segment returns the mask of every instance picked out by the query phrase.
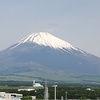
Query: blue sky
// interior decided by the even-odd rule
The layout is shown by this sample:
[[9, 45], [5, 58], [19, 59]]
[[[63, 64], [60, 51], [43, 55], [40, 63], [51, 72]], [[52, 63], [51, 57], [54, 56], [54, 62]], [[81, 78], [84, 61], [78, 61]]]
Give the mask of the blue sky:
[[99, 46], [100, 40], [100, 0], [0, 0], [0, 50], [4, 49], [15, 43], [21, 39], [22, 38], [34, 32], [40, 32], [40, 31], [44, 32], [48, 32], [68, 42], [74, 46], [100, 57], [100, 44]]

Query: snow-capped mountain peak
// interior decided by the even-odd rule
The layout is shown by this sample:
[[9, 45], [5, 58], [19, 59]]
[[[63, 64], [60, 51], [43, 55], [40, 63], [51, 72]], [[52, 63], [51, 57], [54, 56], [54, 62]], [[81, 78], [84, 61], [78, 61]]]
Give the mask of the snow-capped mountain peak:
[[[15, 44], [14, 44], [0, 53], [0, 75], [5, 76], [3, 77], [8, 77], [9, 75], [14, 76], [14, 79], [18, 79], [18, 75], [20, 75], [20, 78], [23, 79], [23, 74], [25, 77], [27, 81], [27, 78], [30, 78], [30, 81], [33, 77], [33, 73], [35, 78], [39, 80], [41, 79], [42, 81], [45, 77], [46, 78], [49, 80], [57, 80], [68, 82], [66, 81], [72, 82], [69, 80], [74, 80], [75, 84], [77, 82], [82, 82], [83, 84], [85, 78], [89, 80], [90, 81], [86, 80], [86, 83], [91, 83], [98, 82], [95, 84], [98, 84], [100, 82], [97, 80], [100, 75], [100, 58], [74, 47], [70, 44], [48, 33], [42, 32], [38, 32], [40, 33], [34, 33], [24, 38]], [[90, 78], [91, 77], [95, 77], [96, 79], [90, 80]], [[87, 76], [83, 78], [80, 77], [84, 75], [84, 76]], [[53, 76], [55, 77], [51, 77], [51, 75]], [[6, 79], [10, 79], [10, 77]], [[88, 75], [89, 77], [89, 78], [87, 77]]]
[[31, 43], [36, 44], [42, 46], [51, 47], [49, 48], [58, 49], [65, 50], [66, 49], [71, 50], [72, 49], [77, 50], [81, 52], [83, 52], [77, 48], [73, 46], [67, 42], [54, 36], [47, 32], [36, 32], [38, 33], [33, 33], [30, 35], [26, 37], [25, 37], [22, 39], [17, 43], [9, 48], [9, 50], [13, 50], [14, 49], [22, 44], [26, 43], [30, 43], [33, 44]]
[[50, 46], [50, 47], [58, 49], [59, 48], [60, 49], [64, 48], [71, 49], [71, 48], [75, 49], [72, 45], [54, 36], [46, 32], [36, 32], [38, 33], [33, 33], [30, 35], [26, 37], [21, 40], [20, 40], [18, 45], [24, 43], [37, 43], [35, 44], [46, 46]]

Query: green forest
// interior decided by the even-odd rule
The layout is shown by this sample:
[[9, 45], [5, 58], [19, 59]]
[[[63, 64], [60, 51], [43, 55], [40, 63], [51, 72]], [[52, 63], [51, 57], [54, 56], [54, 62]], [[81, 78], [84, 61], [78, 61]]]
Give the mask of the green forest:
[[[100, 98], [100, 86], [98, 85], [82, 85], [76, 84], [74, 85], [70, 84], [72, 85], [68, 84], [58, 84], [57, 88], [55, 89], [57, 89], [56, 94], [57, 92], [57, 99], [61, 99], [62, 96], [64, 100], [67, 94], [67, 98], [70, 99], [78, 99], [82, 100], [89, 99], [93, 99], [97, 100], [95, 99]], [[18, 89], [24, 87], [24, 88], [33, 87], [29, 85], [32, 83], [27, 83], [26, 81], [26, 86], [22, 86], [22, 84], [21, 83], [16, 85], [14, 82], [10, 82], [10, 85], [1, 85], [0, 88], [0, 92], [13, 93], [23, 94], [23, 96], [22, 100], [32, 100], [31, 96], [36, 96], [36, 99], [44, 99], [44, 88], [38, 89], [40, 88], [36, 88], [36, 90], [32, 91], [18, 91]], [[49, 99], [54, 99], [54, 87], [52, 87], [52, 84], [48, 84]]]

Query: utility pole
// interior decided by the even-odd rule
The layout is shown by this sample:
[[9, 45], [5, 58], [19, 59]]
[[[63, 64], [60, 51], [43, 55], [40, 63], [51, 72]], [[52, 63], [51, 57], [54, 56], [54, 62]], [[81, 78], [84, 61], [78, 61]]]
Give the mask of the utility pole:
[[56, 100], [56, 89], [57, 85], [53, 85], [54, 89], [54, 100]]
[[65, 100], [67, 100], [67, 92], [65, 92]]
[[45, 82], [45, 87], [44, 98], [46, 100], [48, 100], [49, 96], [48, 91], [47, 80]]
[[63, 96], [61, 96], [61, 100], [63, 100]]

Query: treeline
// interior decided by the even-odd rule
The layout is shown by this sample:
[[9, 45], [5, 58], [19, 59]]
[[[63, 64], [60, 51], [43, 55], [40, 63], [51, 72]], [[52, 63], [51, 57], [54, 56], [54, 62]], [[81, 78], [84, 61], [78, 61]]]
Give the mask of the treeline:
[[[57, 89], [57, 99], [61, 99], [61, 96], [63, 96], [64, 100], [67, 92], [67, 98], [70, 99], [84, 99], [82, 100], [89, 99], [93, 99], [97, 100], [95, 99], [100, 98], [100, 87], [96, 86], [98, 87], [91, 87], [91, 90], [85, 90], [88, 88], [84, 86], [83, 87], [81, 86], [67, 86], [63, 85], [65, 86], [58, 86]], [[27, 92], [29, 91], [18, 91], [18, 89], [16, 88], [9, 88], [11, 87], [8, 88], [0, 89], [0, 92], [14, 93], [18, 93], [23, 94], [23, 100], [25, 100], [25, 98], [28, 98], [28, 100], [31, 100], [31, 96], [36, 96], [37, 99], [43, 99], [44, 97], [44, 89], [36, 89], [38, 90]], [[54, 97], [54, 87], [50, 86], [49, 86], [48, 90], [49, 88], [49, 99], [53, 99]]]
[[6, 86], [4, 85], [11, 86], [31, 86], [32, 84], [32, 82], [28, 81], [0, 81], [0, 86]]

